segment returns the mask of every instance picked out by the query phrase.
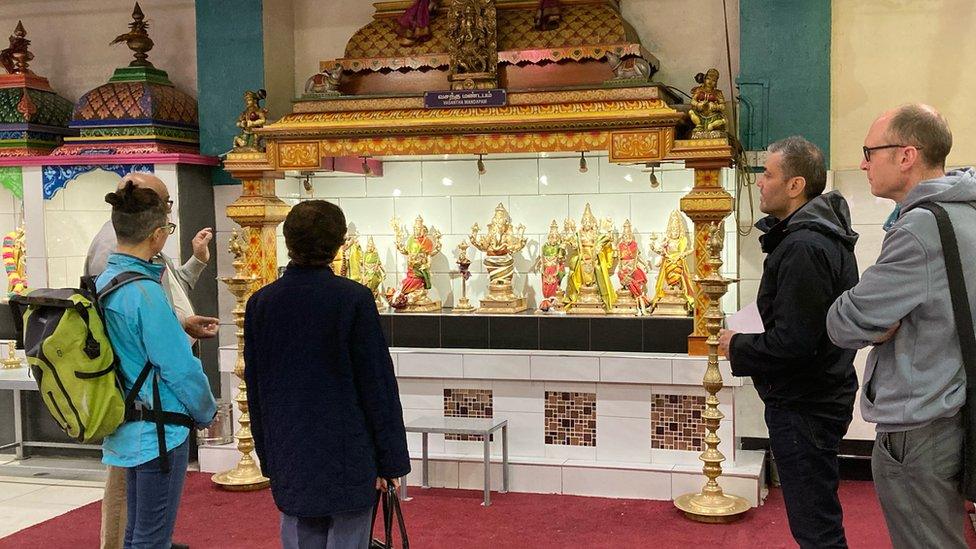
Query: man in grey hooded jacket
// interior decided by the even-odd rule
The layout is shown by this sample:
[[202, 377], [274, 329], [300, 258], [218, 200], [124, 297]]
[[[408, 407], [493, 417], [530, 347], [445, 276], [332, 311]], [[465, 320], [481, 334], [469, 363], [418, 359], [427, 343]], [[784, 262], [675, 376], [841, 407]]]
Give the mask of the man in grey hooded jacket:
[[840, 347], [855, 349], [872, 345], [862, 385], [861, 411], [864, 419], [877, 424], [872, 466], [874, 480], [894, 547], [966, 547], [963, 530], [966, 519], [961, 485], [963, 466], [963, 420], [960, 411], [965, 403], [966, 377], [952, 309], [940, 237], [933, 213], [918, 206], [936, 201], [946, 209], [956, 231], [971, 308], [976, 309], [976, 262], [966, 259], [966, 251], [976, 247], [976, 174], [970, 169], [945, 172], [945, 160], [953, 143], [947, 121], [932, 107], [913, 103], [884, 113], [873, 123], [864, 142], [864, 158], [860, 168], [866, 171], [872, 194], [897, 202], [895, 219], [887, 228], [878, 262], [864, 272], [858, 285], [838, 297], [826, 317], [829, 336]]

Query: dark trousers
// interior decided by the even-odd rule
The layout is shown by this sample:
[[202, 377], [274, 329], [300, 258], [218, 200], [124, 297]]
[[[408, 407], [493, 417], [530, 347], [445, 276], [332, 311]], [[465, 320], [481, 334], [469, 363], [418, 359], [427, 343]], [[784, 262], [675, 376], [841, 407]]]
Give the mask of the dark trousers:
[[132, 468], [126, 468], [128, 522], [126, 528], [124, 549], [162, 549], [170, 547], [187, 468], [189, 443], [188, 439], [168, 453], [170, 468], [169, 472], [162, 472], [158, 458]]
[[323, 517], [296, 517], [281, 513], [281, 541], [283, 549], [368, 549], [372, 530], [372, 507], [365, 509], [341, 513]]
[[765, 412], [765, 419], [769, 433], [770, 446], [779, 476], [792, 535], [801, 548], [847, 548], [842, 518], [842, 510], [837, 493], [839, 483], [838, 456], [839, 443], [846, 432], [849, 422], [837, 422], [790, 410], [767, 406]]

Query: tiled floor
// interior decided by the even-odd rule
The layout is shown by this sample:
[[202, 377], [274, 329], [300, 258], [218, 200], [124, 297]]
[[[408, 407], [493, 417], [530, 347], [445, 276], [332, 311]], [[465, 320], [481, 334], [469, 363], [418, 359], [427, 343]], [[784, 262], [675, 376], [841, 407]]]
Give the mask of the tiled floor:
[[51, 467], [53, 461], [61, 465], [66, 460], [54, 460], [34, 459], [16, 463], [10, 455], [0, 455], [0, 538], [67, 512], [76, 508], [101, 499], [103, 494], [102, 474], [96, 469], [83, 468], [81, 473], [66, 473], [59, 467]]

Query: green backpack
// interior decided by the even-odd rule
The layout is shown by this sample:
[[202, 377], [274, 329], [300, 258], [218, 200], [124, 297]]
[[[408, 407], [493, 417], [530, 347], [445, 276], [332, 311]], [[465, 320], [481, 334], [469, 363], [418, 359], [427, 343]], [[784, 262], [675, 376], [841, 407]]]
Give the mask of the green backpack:
[[[160, 432], [164, 423], [177, 423], [192, 426], [192, 419], [182, 414], [158, 414], [175, 417], [153, 418], [134, 401], [152, 368], [151, 362], [146, 365], [130, 391], [125, 394], [117, 360], [109, 339], [98, 303], [110, 293], [131, 282], [151, 278], [140, 273], [124, 272], [112, 279], [97, 295], [90, 281], [81, 289], [36, 289], [24, 296], [13, 296], [10, 301], [22, 309], [24, 350], [33, 376], [36, 381], [43, 401], [56, 421], [66, 434], [81, 443], [97, 442], [113, 432], [126, 420], [156, 420]], [[154, 393], [158, 393], [158, 387], [154, 382]]]

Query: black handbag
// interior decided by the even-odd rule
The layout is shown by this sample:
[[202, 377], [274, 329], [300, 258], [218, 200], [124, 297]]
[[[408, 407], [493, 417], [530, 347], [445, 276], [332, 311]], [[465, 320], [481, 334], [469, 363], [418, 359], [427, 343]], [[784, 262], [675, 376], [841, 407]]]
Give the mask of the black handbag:
[[394, 486], [392, 479], [387, 479], [388, 490], [377, 490], [376, 502], [374, 506], [371, 524], [371, 533], [375, 522], [378, 508], [382, 507], [384, 526], [384, 542], [372, 537], [370, 544], [370, 549], [394, 549], [392, 533], [394, 519], [397, 522], [403, 549], [409, 549], [408, 537], [400, 505], [400, 501]]
[[951, 301], [967, 377], [966, 402], [962, 410], [965, 429], [962, 490], [964, 497], [970, 501], [976, 501], [976, 335], [956, 237], [950, 218], [944, 208], [938, 204], [931, 203], [918, 206], [933, 213], [936, 219], [944, 255]]

